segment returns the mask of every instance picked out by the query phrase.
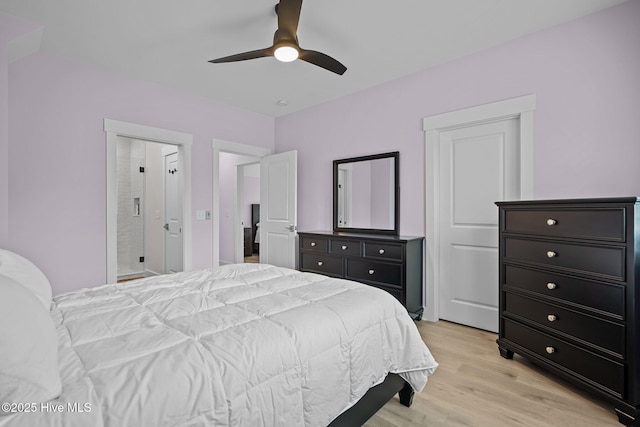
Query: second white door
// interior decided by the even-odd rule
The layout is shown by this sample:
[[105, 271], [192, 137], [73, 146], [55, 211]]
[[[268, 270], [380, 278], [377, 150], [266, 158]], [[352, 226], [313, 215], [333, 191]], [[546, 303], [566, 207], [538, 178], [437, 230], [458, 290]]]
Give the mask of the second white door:
[[297, 214], [297, 151], [291, 151], [263, 157], [261, 161], [261, 176], [260, 181], [261, 189], [260, 204], [260, 262], [295, 269]]
[[470, 125], [440, 133], [440, 202], [440, 239], [439, 318], [495, 332], [498, 328], [498, 212], [495, 202], [501, 200], [514, 200], [519, 198], [520, 180], [519, 144], [518, 135], [519, 119], [514, 118], [480, 124]]
[[181, 180], [182, 172], [177, 151], [173, 153], [165, 156], [164, 164], [165, 168], [165, 214], [165, 273], [173, 273], [183, 271], [183, 248], [182, 187]]

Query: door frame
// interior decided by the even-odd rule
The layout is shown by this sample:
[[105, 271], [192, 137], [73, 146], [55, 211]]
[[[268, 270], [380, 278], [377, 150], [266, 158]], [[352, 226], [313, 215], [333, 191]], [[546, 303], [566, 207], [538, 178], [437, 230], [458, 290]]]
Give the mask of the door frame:
[[106, 283], [117, 283], [117, 142], [119, 137], [123, 137], [155, 142], [177, 146], [180, 161], [184, 170], [182, 183], [183, 189], [183, 270], [190, 271], [192, 264], [191, 182], [191, 147], [193, 138], [191, 134], [110, 119], [104, 117], [104, 130], [106, 134], [106, 251]]
[[[212, 143], [212, 165], [213, 163], [212, 191], [212, 268], [220, 267], [220, 240], [219, 236], [220, 228], [220, 222], [219, 175], [220, 153], [222, 152], [250, 156], [260, 158], [272, 154], [272, 149], [213, 138]], [[234, 237], [234, 241], [238, 241], [239, 237], [235, 235], [241, 231], [235, 226]], [[236, 216], [240, 213], [236, 212]]]
[[533, 199], [533, 172], [534, 112], [536, 108], [536, 95], [532, 94], [518, 97], [427, 117], [423, 118], [423, 129], [425, 133], [425, 212], [426, 249], [424, 262], [425, 280], [424, 304], [425, 308], [424, 319], [430, 321], [439, 321], [439, 284], [437, 280], [440, 276], [440, 233], [439, 229], [440, 217], [440, 186], [439, 177], [440, 173], [439, 160], [440, 156], [439, 141], [441, 132], [476, 124], [511, 118], [519, 118], [520, 164], [520, 199]]

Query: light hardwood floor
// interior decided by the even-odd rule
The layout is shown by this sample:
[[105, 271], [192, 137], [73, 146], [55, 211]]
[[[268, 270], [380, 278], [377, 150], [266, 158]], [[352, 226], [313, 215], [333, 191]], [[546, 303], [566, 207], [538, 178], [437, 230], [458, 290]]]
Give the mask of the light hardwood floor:
[[547, 372], [517, 355], [511, 361], [500, 357], [496, 343], [496, 334], [444, 321], [434, 322], [417, 322], [420, 333], [440, 365], [422, 392], [416, 394], [411, 408], [404, 407], [398, 401], [397, 396], [367, 422], [365, 427], [452, 426], [512, 427], [519, 426], [533, 427], [606, 426], [621, 426], [611, 406]]

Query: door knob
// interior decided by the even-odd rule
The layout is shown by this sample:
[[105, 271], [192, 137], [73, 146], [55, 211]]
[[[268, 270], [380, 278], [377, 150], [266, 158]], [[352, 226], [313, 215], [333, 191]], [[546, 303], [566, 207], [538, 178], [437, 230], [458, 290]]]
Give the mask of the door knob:
[[293, 232], [296, 230], [296, 226], [292, 224], [291, 224], [285, 228], [288, 230], [288, 231]]
[[162, 227], [166, 230], [169, 231], [169, 224], [167, 223]]

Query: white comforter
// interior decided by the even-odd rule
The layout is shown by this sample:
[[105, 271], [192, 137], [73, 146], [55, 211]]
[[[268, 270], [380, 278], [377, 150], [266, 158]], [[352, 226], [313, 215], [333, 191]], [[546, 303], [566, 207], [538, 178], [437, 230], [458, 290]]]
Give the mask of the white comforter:
[[324, 426], [359, 399], [372, 386], [382, 381], [388, 372], [400, 373], [419, 392], [437, 365], [404, 308], [386, 292], [353, 282], [261, 264], [245, 264], [158, 277], [72, 292], [55, 297], [52, 312], [59, 336], [59, 361], [64, 393], [49, 406], [39, 405], [36, 412], [0, 417], [0, 425], [107, 426]]

